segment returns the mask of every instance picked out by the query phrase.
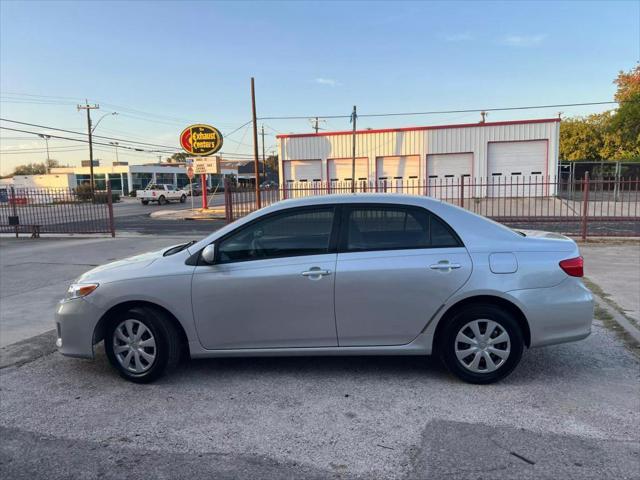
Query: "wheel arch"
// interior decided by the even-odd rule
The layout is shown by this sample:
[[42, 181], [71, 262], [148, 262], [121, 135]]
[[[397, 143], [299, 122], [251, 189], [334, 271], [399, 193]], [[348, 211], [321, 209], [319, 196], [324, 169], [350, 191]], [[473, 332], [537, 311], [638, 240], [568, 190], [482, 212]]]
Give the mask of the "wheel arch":
[[131, 301], [127, 301], [114, 305], [105, 312], [97, 323], [93, 333], [93, 345], [104, 339], [106, 328], [110, 321], [115, 318], [119, 314], [123, 313], [133, 308], [142, 307], [154, 309], [163, 313], [173, 324], [181, 337], [181, 341], [187, 350], [189, 344], [185, 329], [174, 314], [164, 307], [150, 301], [135, 300]]
[[494, 305], [507, 311], [513, 315], [522, 331], [524, 342], [528, 349], [531, 343], [531, 333], [528, 321], [521, 309], [514, 303], [502, 297], [491, 295], [477, 295], [462, 299], [448, 308], [439, 320], [434, 333], [433, 349], [436, 350], [439, 344], [438, 340], [439, 336], [447, 323], [454, 315], [464, 308], [470, 305], [485, 304]]

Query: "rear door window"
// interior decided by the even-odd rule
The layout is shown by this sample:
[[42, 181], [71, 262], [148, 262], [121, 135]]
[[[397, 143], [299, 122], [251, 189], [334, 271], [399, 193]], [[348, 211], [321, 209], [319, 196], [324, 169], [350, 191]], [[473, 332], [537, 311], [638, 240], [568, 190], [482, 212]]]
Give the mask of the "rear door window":
[[342, 251], [354, 252], [360, 251], [433, 248], [444, 247], [456, 247], [461, 245], [456, 236], [446, 224], [426, 210], [418, 207], [376, 206], [357, 206], [345, 209], [340, 243]]

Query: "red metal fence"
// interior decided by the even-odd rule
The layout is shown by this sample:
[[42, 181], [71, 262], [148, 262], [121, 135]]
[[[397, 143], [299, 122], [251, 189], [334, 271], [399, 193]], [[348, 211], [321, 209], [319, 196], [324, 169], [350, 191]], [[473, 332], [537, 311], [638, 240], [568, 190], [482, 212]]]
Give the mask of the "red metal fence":
[[[632, 178], [608, 180], [586, 178], [572, 181], [564, 179], [538, 176], [532, 177], [513, 176], [509, 178], [495, 176], [487, 178], [434, 178], [427, 181], [412, 180], [359, 181], [354, 185], [350, 182], [289, 182], [281, 188], [261, 189], [261, 203], [263, 207], [284, 199], [321, 195], [345, 193], [392, 193], [430, 196], [454, 204], [512, 227], [547, 230], [584, 238], [591, 236], [640, 236], [640, 178]], [[240, 187], [227, 183], [225, 191], [225, 207], [226, 219], [230, 222], [256, 210], [256, 195], [253, 187]]]
[[11, 186], [0, 189], [0, 232], [5, 232], [15, 233], [16, 237], [21, 233], [27, 233], [37, 237], [41, 233], [108, 233], [115, 236], [111, 190], [90, 192], [79, 192], [73, 189], [62, 188], [34, 189], [17, 188]]

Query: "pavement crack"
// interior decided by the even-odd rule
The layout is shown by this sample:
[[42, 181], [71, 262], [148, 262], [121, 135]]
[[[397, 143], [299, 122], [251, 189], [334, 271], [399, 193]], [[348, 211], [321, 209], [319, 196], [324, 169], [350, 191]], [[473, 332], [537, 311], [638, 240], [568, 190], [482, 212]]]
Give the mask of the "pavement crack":
[[535, 462], [515, 452], [511, 451], [508, 453], [513, 456], [517, 458], [530, 465], [535, 465]]

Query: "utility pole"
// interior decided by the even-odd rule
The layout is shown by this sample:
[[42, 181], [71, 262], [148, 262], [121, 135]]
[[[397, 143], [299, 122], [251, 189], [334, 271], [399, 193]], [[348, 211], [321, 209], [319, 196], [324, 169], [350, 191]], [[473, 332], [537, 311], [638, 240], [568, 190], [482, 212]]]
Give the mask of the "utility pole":
[[259, 178], [260, 180], [259, 167], [258, 142], [257, 130], [255, 94], [254, 77], [251, 77], [251, 91], [252, 111], [253, 133], [254, 159], [255, 186], [256, 204], [257, 209], [261, 209], [261, 202], [260, 189]]
[[266, 181], [266, 169], [265, 148], [265, 140], [264, 125], [261, 126], [262, 146], [262, 152], [263, 172], [263, 177]]
[[315, 127], [314, 125], [315, 133], [317, 134], [319, 130], [319, 121], [318, 117], [315, 117]]
[[352, 144], [352, 180], [351, 189], [352, 193], [355, 192], [355, 187], [356, 165], [356, 126], [357, 116], [356, 107], [354, 104], [353, 111], [351, 117], [351, 121], [353, 125]]
[[488, 113], [486, 111], [482, 111], [480, 112], [481, 116], [481, 120], [480, 123], [485, 123], [486, 119], [486, 116], [488, 116]]
[[51, 137], [50, 135], [42, 134], [38, 134], [38, 136], [44, 139], [46, 144], [47, 159], [46, 160], [46, 173], [49, 174], [50, 172], [51, 163], [49, 151], [48, 141]]
[[77, 111], [86, 110], [87, 114], [88, 137], [89, 147], [90, 182], [91, 194], [93, 195], [95, 188], [94, 178], [93, 159], [92, 132], [91, 120], [90, 111], [93, 109], [98, 109], [100, 108], [98, 104], [90, 105], [85, 98], [85, 105], [77, 105]]

